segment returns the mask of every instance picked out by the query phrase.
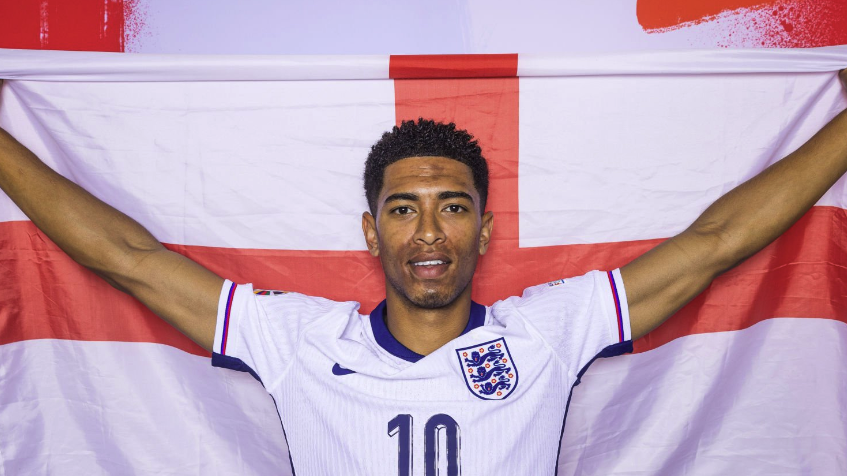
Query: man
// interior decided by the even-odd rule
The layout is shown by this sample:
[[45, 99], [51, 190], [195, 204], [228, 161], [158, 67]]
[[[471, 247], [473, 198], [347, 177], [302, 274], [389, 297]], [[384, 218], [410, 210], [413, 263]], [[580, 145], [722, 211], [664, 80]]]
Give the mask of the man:
[[139, 225], [49, 169], [7, 134], [0, 132], [0, 188], [71, 257], [143, 303], [213, 354], [213, 364], [252, 372], [274, 397], [288, 438], [292, 463], [298, 474], [484, 474], [545, 474], [553, 471], [570, 389], [593, 359], [630, 351], [632, 341], [646, 334], [705, 288], [713, 278], [770, 243], [808, 210], [847, 169], [847, 114], [842, 113], [799, 150], [717, 201], [691, 227], [621, 269], [541, 285], [487, 308], [471, 302], [471, 280], [478, 257], [487, 252], [494, 216], [485, 210], [488, 171], [473, 138], [452, 126], [425, 121], [409, 122], [387, 134], [374, 146], [366, 164], [365, 185], [370, 211], [363, 214], [362, 227], [370, 253], [380, 258], [386, 277], [386, 300], [366, 319], [358, 315], [356, 303], [338, 303], [291, 293], [253, 291], [249, 285], [236, 286], [178, 254], [168, 251]]

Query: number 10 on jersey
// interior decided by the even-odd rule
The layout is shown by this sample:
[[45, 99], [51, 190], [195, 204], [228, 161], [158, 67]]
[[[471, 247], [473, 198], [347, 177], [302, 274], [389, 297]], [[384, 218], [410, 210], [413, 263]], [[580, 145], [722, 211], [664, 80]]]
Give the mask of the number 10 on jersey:
[[[460, 433], [459, 426], [453, 418], [445, 414], [436, 414], [428, 419], [424, 428], [424, 452], [423, 457], [426, 476], [459, 476], [460, 460], [459, 456], [460, 444]], [[393, 437], [398, 436], [398, 476], [411, 476], [413, 472], [414, 457], [413, 426], [413, 417], [408, 414], [399, 414], [388, 422], [388, 436]], [[446, 450], [447, 466], [446, 473], [438, 471], [439, 456]]]

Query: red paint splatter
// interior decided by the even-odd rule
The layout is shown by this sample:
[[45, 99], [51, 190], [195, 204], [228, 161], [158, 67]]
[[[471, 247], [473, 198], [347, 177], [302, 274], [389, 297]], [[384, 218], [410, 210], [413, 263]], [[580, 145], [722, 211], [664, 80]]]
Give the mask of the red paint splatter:
[[636, 10], [639, 23], [645, 31], [667, 29], [693, 22], [697, 22], [714, 17], [724, 12], [759, 6], [767, 3], [767, 0], [690, 0], [686, 1], [666, 0], [638, 0]]
[[843, 0], [693, 0], [682, 2], [675, 0], [638, 0], [637, 7], [638, 20], [644, 30], [650, 33], [660, 33], [688, 28], [704, 30], [712, 36], [718, 46], [743, 47], [812, 47], [847, 44], [847, 1]]
[[149, 38], [151, 35], [146, 25], [147, 11], [146, 4], [139, 0], [123, 0], [124, 16], [124, 51], [131, 52], [137, 50], [140, 43], [143, 37]]
[[0, 9], [0, 47], [8, 48], [124, 52], [124, 0], [16, 0], [5, 1]]

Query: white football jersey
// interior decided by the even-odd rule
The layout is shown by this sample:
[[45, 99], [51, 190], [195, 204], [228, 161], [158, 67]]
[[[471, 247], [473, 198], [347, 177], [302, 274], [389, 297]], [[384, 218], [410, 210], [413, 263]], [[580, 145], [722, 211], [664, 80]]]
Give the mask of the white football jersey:
[[385, 323], [384, 301], [369, 316], [358, 314], [359, 304], [275, 291], [254, 291], [250, 285], [236, 285], [227, 280], [221, 292], [212, 365], [251, 372], [274, 398], [287, 440], [293, 469], [298, 476], [322, 475], [449, 476], [554, 474], [570, 393], [589, 364], [595, 359], [633, 351], [626, 297], [619, 270], [593, 273], [527, 288], [521, 297], [511, 297], [487, 307], [473, 303], [467, 327], [461, 335], [425, 357], [405, 348], [390, 334]]

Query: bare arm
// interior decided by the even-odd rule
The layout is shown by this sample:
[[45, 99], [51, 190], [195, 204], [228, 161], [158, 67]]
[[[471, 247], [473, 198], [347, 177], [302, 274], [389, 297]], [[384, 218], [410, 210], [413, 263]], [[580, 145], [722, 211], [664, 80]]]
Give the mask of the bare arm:
[[132, 295], [154, 312], [207, 350], [212, 350], [218, 301], [223, 279], [188, 258], [168, 250], [138, 223], [98, 199], [52, 170], [6, 132], [0, 128], [0, 187], [39, 228], [73, 259], [96, 273], [116, 288]]
[[[633, 261], [621, 269], [628, 300], [633, 339], [640, 338], [659, 325], [708, 286], [714, 278], [765, 247], [801, 218], [847, 170], [847, 111], [841, 113], [798, 150], [723, 196], [707, 209], [689, 228]], [[847, 69], [839, 74], [847, 87]]]

